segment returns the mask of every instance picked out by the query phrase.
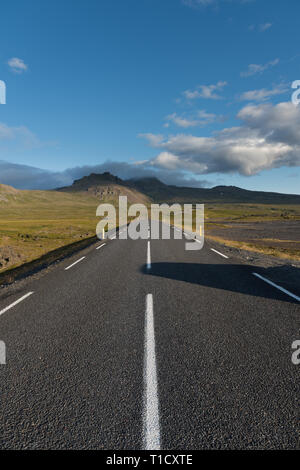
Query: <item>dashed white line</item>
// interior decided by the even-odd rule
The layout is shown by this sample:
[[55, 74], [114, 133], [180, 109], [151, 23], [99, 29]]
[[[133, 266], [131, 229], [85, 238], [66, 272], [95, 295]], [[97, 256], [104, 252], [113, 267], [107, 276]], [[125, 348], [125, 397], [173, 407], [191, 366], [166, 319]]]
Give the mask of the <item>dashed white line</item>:
[[144, 389], [144, 450], [160, 450], [160, 437], [159, 414], [158, 393], [156, 364], [155, 343], [154, 323], [153, 306], [153, 297], [151, 293], [146, 296], [145, 336], [145, 350]]
[[27, 298], [33, 294], [33, 292], [29, 292], [23, 296], [19, 299], [14, 302], [2, 310], [0, 312], [0, 316], [10, 309], [12, 308]]
[[300, 301], [300, 297], [283, 288], [266, 278], [262, 276], [257, 273], [252, 273], [253, 275], [267, 283], [272, 286], [278, 289], [286, 294], [291, 297], [297, 300], [298, 301]]
[[98, 250], [107, 244], [105, 243], [102, 244], [97, 247], [96, 246], [96, 250]]
[[229, 259], [229, 257], [212, 248], [211, 249], [212, 251], [227, 259]]
[[148, 241], [147, 244], [147, 269], [151, 269], [151, 256], [150, 241]]
[[83, 258], [78, 259], [78, 260], [67, 267], [64, 269], [67, 270], [71, 268], [75, 265], [80, 262], [84, 259], [85, 259], [85, 256], [81, 257]]

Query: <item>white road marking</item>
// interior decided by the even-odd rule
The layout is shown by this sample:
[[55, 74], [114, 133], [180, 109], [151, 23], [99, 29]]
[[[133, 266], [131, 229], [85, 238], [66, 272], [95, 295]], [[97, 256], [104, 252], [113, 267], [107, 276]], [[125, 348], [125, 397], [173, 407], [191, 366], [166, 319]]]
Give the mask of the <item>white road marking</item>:
[[147, 244], [147, 269], [151, 269], [151, 254], [150, 245], [150, 241], [148, 241]]
[[212, 248], [211, 249], [212, 251], [227, 259], [229, 259], [229, 257]]
[[157, 377], [156, 365], [155, 344], [154, 322], [153, 309], [153, 297], [151, 293], [146, 296], [145, 338], [145, 354], [144, 377], [145, 382], [144, 389], [144, 450], [160, 450], [160, 437], [159, 414], [158, 394]]
[[114, 236], [110, 238], [112, 240], [116, 238], [116, 235], [114, 235]]
[[300, 301], [300, 297], [299, 297], [296, 295], [285, 289], [274, 283], [268, 279], [262, 276], [257, 273], [251, 273], [255, 276], [267, 283], [283, 292], [293, 298], [297, 300], [298, 301]]
[[77, 261], [65, 268], [65, 270], [68, 270], [69, 269], [84, 259], [85, 259], [85, 256], [83, 256], [83, 257], [77, 260]]
[[12, 308], [33, 294], [33, 292], [29, 292], [22, 297], [8, 306], [2, 310], [0, 312], [0, 316], [10, 309]]
[[96, 246], [96, 250], [98, 250], [107, 244], [105, 243], [103, 243], [103, 244], [97, 247]]

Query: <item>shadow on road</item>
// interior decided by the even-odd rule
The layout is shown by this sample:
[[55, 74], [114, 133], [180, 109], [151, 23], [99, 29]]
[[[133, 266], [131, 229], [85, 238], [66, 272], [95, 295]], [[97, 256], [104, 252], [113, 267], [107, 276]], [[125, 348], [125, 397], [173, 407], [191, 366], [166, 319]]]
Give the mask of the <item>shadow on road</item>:
[[294, 287], [299, 285], [300, 269], [295, 267], [289, 266], [276, 267], [264, 268], [249, 265], [229, 264], [210, 264], [159, 262], [161, 263], [152, 263], [150, 270], [145, 264], [142, 268], [142, 272], [149, 276], [154, 276], [209, 287], [214, 289], [223, 290], [249, 295], [283, 301], [299, 305], [298, 301], [261, 280], [256, 278], [252, 273], [255, 272], [265, 277], [280, 286], [288, 290], [294, 294], [300, 296], [299, 288]]

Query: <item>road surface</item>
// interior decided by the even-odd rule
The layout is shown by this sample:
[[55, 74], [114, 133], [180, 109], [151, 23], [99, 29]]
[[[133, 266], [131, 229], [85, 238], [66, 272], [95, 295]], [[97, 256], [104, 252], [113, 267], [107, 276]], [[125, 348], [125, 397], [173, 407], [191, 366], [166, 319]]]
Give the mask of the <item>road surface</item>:
[[0, 338], [6, 345], [6, 365], [0, 365], [0, 448], [6, 449], [299, 449], [299, 367], [291, 363], [291, 343], [299, 337], [300, 314], [299, 301], [253, 274], [254, 269], [224, 255], [207, 242], [201, 251], [185, 251], [185, 240], [113, 240], [98, 243], [87, 250], [63, 261], [44, 275], [21, 282], [15, 289], [4, 289], [0, 297]]

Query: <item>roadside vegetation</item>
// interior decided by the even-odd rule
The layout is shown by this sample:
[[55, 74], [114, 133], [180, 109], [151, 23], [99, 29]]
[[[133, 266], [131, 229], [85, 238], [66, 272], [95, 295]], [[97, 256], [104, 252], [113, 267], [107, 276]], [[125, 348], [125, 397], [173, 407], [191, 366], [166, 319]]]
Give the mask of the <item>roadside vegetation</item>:
[[97, 222], [96, 211], [99, 201], [96, 197], [78, 193], [72, 194], [61, 193], [53, 191], [20, 191], [0, 185], [0, 273], [30, 261], [34, 260], [51, 251], [66, 245], [91, 237], [95, 236], [95, 229]]
[[253, 204], [207, 204], [205, 207], [205, 236], [208, 238], [232, 247], [274, 256], [284, 259], [296, 260], [300, 260], [300, 205], [275, 205]]

